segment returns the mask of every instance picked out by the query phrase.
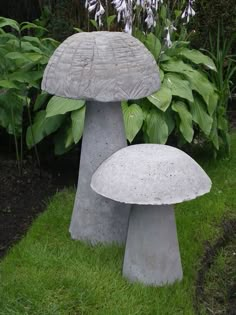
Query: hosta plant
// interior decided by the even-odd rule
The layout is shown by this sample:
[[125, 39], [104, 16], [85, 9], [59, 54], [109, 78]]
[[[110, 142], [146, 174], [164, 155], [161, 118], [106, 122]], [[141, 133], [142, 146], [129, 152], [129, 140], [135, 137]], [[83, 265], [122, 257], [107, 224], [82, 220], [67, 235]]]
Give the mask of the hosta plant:
[[[49, 95], [41, 92], [40, 88], [40, 84], [44, 69], [51, 55], [58, 43], [52, 39], [48, 38], [39, 38], [30, 34], [35, 31], [45, 31], [44, 28], [34, 23], [24, 22], [20, 24], [16, 21], [8, 18], [0, 17], [0, 127], [4, 128], [11, 136], [13, 134], [19, 170], [21, 169], [21, 164], [23, 157], [23, 113], [26, 112], [28, 117], [28, 125], [32, 123], [31, 114], [34, 105], [34, 110], [38, 110], [48, 99]], [[30, 137], [34, 138], [33, 133]], [[35, 151], [38, 159], [37, 150]]]

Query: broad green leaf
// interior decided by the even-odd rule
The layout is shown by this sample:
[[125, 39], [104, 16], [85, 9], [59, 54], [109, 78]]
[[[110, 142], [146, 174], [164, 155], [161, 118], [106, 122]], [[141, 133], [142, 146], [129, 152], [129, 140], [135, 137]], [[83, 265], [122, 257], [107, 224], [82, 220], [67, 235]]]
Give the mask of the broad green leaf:
[[172, 95], [178, 96], [185, 99], [189, 100], [191, 102], [193, 101], [193, 97], [191, 88], [189, 82], [190, 81], [185, 80], [180, 76], [178, 74], [172, 73], [166, 73], [164, 79], [164, 86], [168, 87], [171, 91]]
[[23, 83], [26, 83], [30, 85], [31, 86], [38, 88], [38, 84], [36, 84], [37, 81], [42, 78], [43, 72], [44, 71], [30, 71], [26, 72], [22, 71], [17, 71], [8, 76], [10, 80], [11, 78], [11, 80]]
[[159, 73], [161, 82], [163, 82], [164, 78], [165, 75], [163, 70], [159, 69]]
[[111, 25], [114, 21], [116, 19], [116, 15], [110, 15], [112, 16], [108, 16], [107, 21], [108, 30], [109, 30]]
[[197, 123], [203, 132], [208, 136], [209, 136], [212, 126], [213, 120], [211, 116], [206, 111], [204, 102], [202, 101], [200, 97], [196, 96], [194, 98], [194, 102], [190, 103], [190, 109], [192, 116], [193, 121]]
[[217, 71], [216, 67], [212, 59], [206, 55], [205, 55], [199, 51], [194, 49], [183, 48], [179, 53], [179, 55], [180, 55], [191, 61], [196, 64], [201, 64], [205, 65], [208, 69], [215, 71]]
[[0, 17], [0, 26], [1, 28], [7, 26], [9, 26], [13, 28], [19, 32], [20, 30], [19, 24], [18, 24], [15, 20], [3, 17]]
[[96, 21], [92, 19], [90, 19], [90, 23], [94, 26], [96, 30], [100, 30], [99, 29], [98, 25]]
[[208, 111], [211, 116], [213, 115], [213, 114], [216, 110], [219, 98], [219, 96], [217, 92], [215, 91], [209, 95]]
[[23, 36], [22, 39], [22, 41], [27, 42], [33, 42], [33, 43], [38, 45], [39, 47], [41, 44], [40, 39], [38, 37], [30, 36]]
[[126, 133], [126, 137], [130, 143], [132, 142], [137, 134], [140, 130], [142, 126], [144, 117], [143, 114], [143, 112], [140, 106], [136, 104], [133, 104], [129, 106], [128, 105], [125, 101], [124, 103], [123, 101], [122, 106], [124, 121], [125, 129]]
[[55, 117], [46, 118], [46, 112], [47, 111], [43, 110], [38, 112], [34, 119], [33, 125], [28, 127], [26, 135], [26, 141], [28, 148], [32, 148], [34, 145], [38, 143], [44, 138], [50, 134], [56, 131], [61, 125], [64, 119], [64, 116], [60, 115], [54, 116]]
[[204, 74], [199, 71], [194, 69], [189, 65], [185, 64], [182, 60], [172, 59], [168, 61], [161, 64], [162, 69], [167, 72], [171, 72], [180, 73], [184, 75], [188, 80], [190, 82], [191, 88], [199, 93], [203, 98], [207, 105], [209, 114], [213, 113], [212, 112], [212, 99], [216, 94], [215, 90], [215, 86], [210, 82]]
[[165, 120], [164, 113], [155, 108], [152, 108], [146, 118], [146, 132], [148, 136], [148, 139], [150, 143], [154, 143], [165, 144], [168, 138], [168, 126]]
[[22, 50], [26, 52], [27, 50], [27, 52], [31, 51], [41, 54], [43, 54], [42, 50], [40, 48], [36, 47], [29, 42], [22, 41], [21, 44], [21, 46]]
[[26, 29], [35, 29], [47, 31], [47, 29], [43, 27], [30, 22], [23, 22], [20, 24], [21, 30], [22, 31]]
[[181, 101], [177, 101], [172, 104], [172, 109], [176, 112], [177, 112], [180, 118], [180, 123], [179, 128], [184, 138], [187, 142], [191, 143], [194, 133], [192, 123], [192, 116], [188, 109], [186, 104], [185, 103]]
[[19, 89], [19, 87], [13, 82], [9, 80], [0, 80], [0, 87], [3, 88], [12, 89], [10, 88]]
[[223, 131], [228, 131], [228, 120], [222, 115], [218, 115], [217, 121], [218, 129], [222, 130]]
[[24, 62], [29, 60], [28, 59], [25, 55], [25, 54], [18, 52], [10, 52], [4, 56], [7, 58], [13, 60], [19, 60]]
[[164, 112], [166, 111], [170, 104], [172, 99], [172, 95], [171, 90], [167, 87], [163, 85], [162, 85], [159, 91], [147, 97], [149, 101], [159, 109], [163, 111]]
[[84, 100], [78, 100], [61, 97], [57, 96], [53, 96], [48, 103], [46, 110], [47, 113], [47, 117], [49, 117], [57, 115], [62, 115], [68, 112], [73, 111], [79, 109], [84, 106], [85, 102]]
[[83, 106], [83, 107], [79, 109], [74, 111], [71, 113], [72, 127], [72, 132], [75, 145], [77, 143], [78, 143], [82, 136], [84, 127], [84, 122], [85, 116], [86, 106]]
[[49, 94], [45, 92], [43, 92], [37, 96], [34, 106], [34, 111], [37, 111], [39, 109], [45, 104], [49, 97]]
[[148, 49], [153, 55], [156, 60], [157, 60], [160, 54], [161, 50], [161, 44], [158, 38], [152, 33], [148, 33], [146, 37], [145, 43], [144, 43], [145, 45]]
[[55, 134], [54, 139], [54, 153], [57, 155], [61, 155], [69, 151], [73, 145], [74, 143], [73, 135], [72, 131], [72, 127], [71, 123], [67, 123]]
[[172, 110], [171, 109], [170, 107], [165, 113], [165, 120], [167, 124], [168, 128], [168, 135], [170, 135], [174, 129], [175, 127], [175, 123], [174, 114]]
[[24, 55], [25, 57], [33, 62], [37, 62], [43, 57], [41, 53], [40, 54], [35, 52], [31, 52], [27, 53], [24, 53]]

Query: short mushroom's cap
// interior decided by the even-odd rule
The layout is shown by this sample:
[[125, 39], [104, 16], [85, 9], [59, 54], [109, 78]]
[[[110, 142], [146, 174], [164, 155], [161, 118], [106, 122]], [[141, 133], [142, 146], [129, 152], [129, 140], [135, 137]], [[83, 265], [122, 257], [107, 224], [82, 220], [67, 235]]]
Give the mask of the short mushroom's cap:
[[204, 171], [192, 158], [182, 151], [171, 146], [154, 144], [142, 144], [127, 147], [120, 150], [115, 153], [101, 164], [95, 172], [92, 178], [91, 185], [92, 189], [99, 194], [105, 197], [121, 202], [133, 204], [153, 205], [172, 204], [179, 203], [183, 201], [193, 199], [210, 191], [211, 185], [211, 180]]
[[95, 100], [104, 102], [108, 102], [142, 98], [151, 94], [158, 90], [160, 86], [160, 82], [158, 68], [156, 62], [151, 54], [140, 41], [128, 34], [121, 32], [86, 32], [73, 35], [67, 38], [55, 51], [49, 61], [44, 73], [42, 84], [42, 89], [52, 94], [59, 96], [76, 99]]

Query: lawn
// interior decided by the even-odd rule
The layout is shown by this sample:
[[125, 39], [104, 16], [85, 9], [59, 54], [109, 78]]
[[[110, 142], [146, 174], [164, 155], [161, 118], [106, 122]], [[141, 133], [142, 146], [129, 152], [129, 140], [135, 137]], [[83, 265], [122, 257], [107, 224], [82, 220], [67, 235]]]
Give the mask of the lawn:
[[47, 315], [96, 315], [175, 315], [180, 314], [189, 315], [194, 314], [195, 283], [206, 241], [214, 241], [221, 233], [220, 223], [223, 217], [236, 215], [236, 133], [232, 137], [232, 156], [230, 160], [210, 161], [203, 157], [197, 159], [214, 182], [211, 193], [192, 201], [181, 204], [176, 206], [176, 216], [178, 232], [184, 275], [182, 282], [160, 288], [146, 287], [136, 284], [130, 284], [122, 278], [121, 271], [124, 248], [115, 246], [91, 246], [78, 241], [71, 241], [68, 231], [75, 190], [66, 190], [56, 194], [50, 201], [45, 212], [36, 220], [24, 239], [12, 248], [0, 265], [0, 315], [12, 314]]

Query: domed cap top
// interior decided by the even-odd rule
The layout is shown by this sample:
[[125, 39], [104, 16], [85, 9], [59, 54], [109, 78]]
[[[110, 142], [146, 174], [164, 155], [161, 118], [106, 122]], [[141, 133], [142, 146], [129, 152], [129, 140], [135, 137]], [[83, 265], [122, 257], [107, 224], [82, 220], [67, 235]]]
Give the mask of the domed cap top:
[[153, 57], [141, 42], [135, 38], [123, 32], [86, 32], [73, 35], [67, 38], [55, 51], [49, 61], [44, 73], [42, 84], [42, 89], [52, 94], [64, 97], [77, 99], [96, 100], [105, 102], [126, 100], [131, 99], [138, 99], [149, 95], [158, 90], [160, 86], [160, 82], [157, 65]]
[[94, 191], [103, 196], [123, 203], [150, 205], [174, 204], [193, 199], [210, 191], [211, 185], [211, 180], [204, 171], [192, 158], [182, 151], [171, 146], [154, 144], [142, 144], [127, 147], [120, 150], [115, 153], [101, 164], [92, 177], [91, 186]]

